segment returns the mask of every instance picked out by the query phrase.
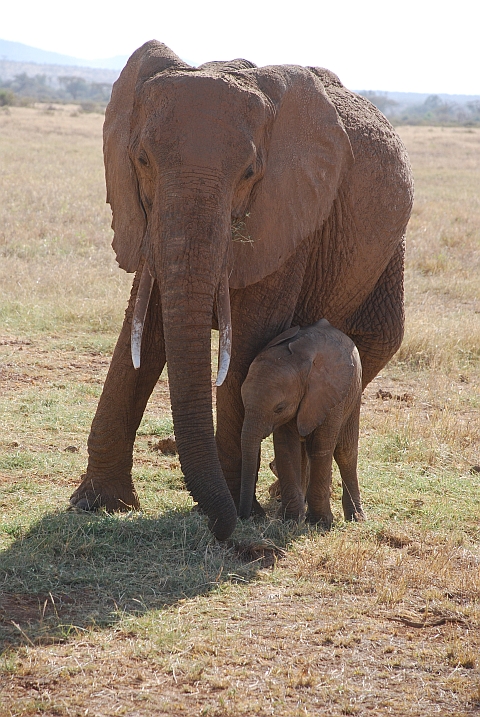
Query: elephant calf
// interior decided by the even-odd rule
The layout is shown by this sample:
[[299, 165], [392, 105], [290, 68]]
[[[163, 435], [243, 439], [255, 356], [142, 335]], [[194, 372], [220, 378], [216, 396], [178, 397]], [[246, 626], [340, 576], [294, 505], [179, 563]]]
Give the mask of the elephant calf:
[[302, 520], [305, 516], [305, 497], [308, 507], [308, 519], [329, 529], [333, 520], [330, 503], [332, 460], [334, 456], [341, 474], [343, 486], [342, 504], [346, 520], [364, 520], [357, 475], [359, 421], [362, 387], [361, 363], [357, 349], [350, 338], [322, 319], [311, 326], [291, 328], [272, 340], [253, 361], [241, 390], [245, 411], [242, 435], [242, 476], [239, 514], [243, 519], [250, 516], [253, 504], [261, 441], [273, 432], [276, 466], [281, 492], [283, 516], [288, 519]]

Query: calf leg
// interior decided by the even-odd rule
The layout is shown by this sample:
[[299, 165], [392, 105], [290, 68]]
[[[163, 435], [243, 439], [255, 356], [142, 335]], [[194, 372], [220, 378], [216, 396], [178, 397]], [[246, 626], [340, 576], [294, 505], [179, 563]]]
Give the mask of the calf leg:
[[362, 508], [361, 501], [357, 470], [359, 425], [360, 401], [360, 397], [357, 404], [353, 409], [351, 414], [342, 427], [340, 431], [334, 453], [334, 457], [341, 473], [343, 491], [342, 496], [342, 503], [345, 521], [360, 520], [365, 520], [365, 515]]
[[332, 410], [324, 423], [309, 436], [306, 441], [306, 447], [309, 460], [310, 476], [306, 495], [308, 507], [308, 521], [320, 524], [323, 528], [329, 530], [334, 522], [330, 504], [332, 476], [332, 463], [334, 450], [341, 420], [342, 406], [340, 405]]
[[282, 512], [285, 519], [302, 520], [305, 514], [305, 496], [302, 484], [302, 451], [301, 440], [296, 425], [296, 419], [293, 420], [275, 430], [273, 434], [276, 466], [281, 493], [282, 505]]

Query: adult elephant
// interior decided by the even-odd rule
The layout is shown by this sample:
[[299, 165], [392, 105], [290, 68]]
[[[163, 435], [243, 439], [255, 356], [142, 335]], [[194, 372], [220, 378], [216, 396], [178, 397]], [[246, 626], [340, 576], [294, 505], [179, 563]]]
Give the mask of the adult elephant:
[[[305, 326], [323, 317], [355, 340], [362, 359], [364, 385], [371, 381], [399, 347], [403, 333], [403, 269], [404, 235], [412, 204], [412, 177], [405, 149], [392, 127], [370, 102], [345, 89], [336, 76], [324, 69], [293, 66], [257, 67], [244, 60], [190, 67], [163, 44], [151, 40], [132, 54], [114, 87], [105, 118], [104, 139], [107, 197], [113, 211], [114, 247], [120, 267], [135, 274], [130, 301], [89, 437], [88, 470], [70, 502], [81, 509], [121, 510], [139, 506], [131, 475], [134, 438], [149, 397], [167, 361], [175, 435], [187, 487], [209, 517], [211, 529], [220, 540], [228, 537], [235, 527], [241, 480], [241, 434], [243, 411], [240, 388], [253, 358], [270, 340], [293, 324]], [[211, 327], [220, 327], [220, 373], [217, 397], [217, 432], [215, 438], [212, 414]]]

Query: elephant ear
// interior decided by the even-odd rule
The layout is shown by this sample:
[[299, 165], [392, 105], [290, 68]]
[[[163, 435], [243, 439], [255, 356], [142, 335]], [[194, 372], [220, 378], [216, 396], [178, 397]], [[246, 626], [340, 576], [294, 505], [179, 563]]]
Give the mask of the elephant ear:
[[153, 40], [146, 43], [132, 54], [113, 87], [111, 98], [106, 110], [103, 134], [103, 141], [107, 197], [106, 201], [110, 204], [113, 214], [112, 227], [114, 231], [113, 247], [115, 251], [118, 264], [127, 272], [135, 272], [139, 264], [142, 240], [146, 229], [146, 218], [139, 196], [136, 175], [129, 157], [129, 143], [136, 85], [157, 73], [172, 67], [188, 68], [189, 66], [181, 60], [164, 44]]
[[356, 349], [354, 344], [346, 335], [332, 327], [325, 319], [308, 329], [297, 341], [290, 344], [290, 348], [294, 354], [298, 352], [308, 357], [309, 364], [308, 374], [304, 394], [297, 413], [297, 427], [301, 436], [306, 436], [323, 423], [329, 412], [346, 398], [356, 374], [356, 362], [354, 356]]
[[339, 186], [345, 173], [353, 165], [353, 155], [349, 140], [341, 120], [329, 99], [319, 78], [307, 69], [295, 66], [257, 68], [247, 71], [248, 76], [255, 79], [260, 89], [273, 109], [274, 117], [267, 149], [266, 168], [263, 177], [254, 188], [251, 203], [245, 219], [245, 233], [250, 241], [233, 243], [234, 265], [229, 284], [233, 288], [242, 288], [258, 281], [278, 269], [305, 238], [321, 226], [329, 214]]
[[300, 330], [300, 326], [296, 326], [288, 329], [273, 339], [267, 344], [263, 350], [264, 351], [278, 345], [291, 339], [297, 335]]

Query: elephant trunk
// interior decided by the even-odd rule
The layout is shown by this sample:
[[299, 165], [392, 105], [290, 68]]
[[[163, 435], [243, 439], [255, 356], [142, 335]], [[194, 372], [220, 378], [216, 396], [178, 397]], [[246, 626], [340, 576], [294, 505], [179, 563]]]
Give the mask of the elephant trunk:
[[[225, 272], [226, 258], [224, 222], [198, 212], [190, 220], [184, 206], [163, 213], [167, 218], [159, 242], [151, 245], [155, 272], [160, 281], [166, 355], [174, 429], [182, 468], [189, 491], [209, 517], [210, 528], [219, 540], [227, 539], [236, 525], [236, 509], [222, 472], [216, 448], [212, 411], [211, 338], [213, 308], [221, 280]], [[169, 216], [181, 220], [168, 221]]]
[[258, 422], [251, 419], [246, 415], [242, 430], [241, 441], [242, 459], [241, 488], [239, 508], [239, 517], [243, 519], [249, 518], [251, 514], [254, 500], [256, 483], [259, 466], [261, 445], [262, 439], [270, 433], [258, 427]]

